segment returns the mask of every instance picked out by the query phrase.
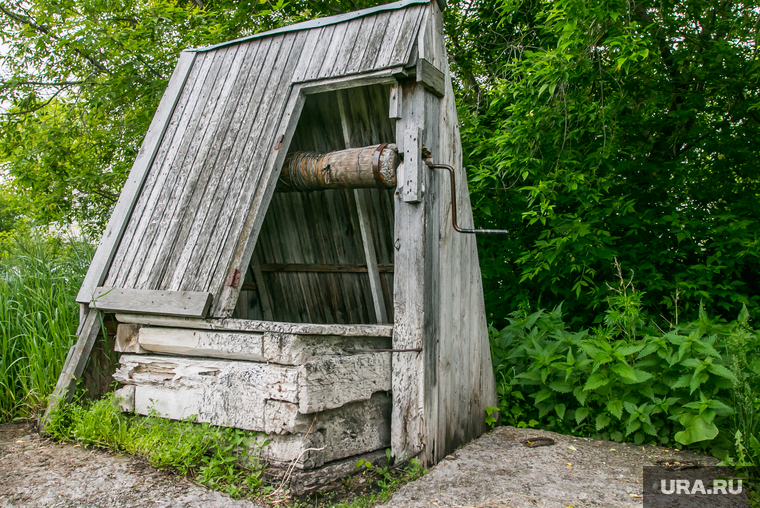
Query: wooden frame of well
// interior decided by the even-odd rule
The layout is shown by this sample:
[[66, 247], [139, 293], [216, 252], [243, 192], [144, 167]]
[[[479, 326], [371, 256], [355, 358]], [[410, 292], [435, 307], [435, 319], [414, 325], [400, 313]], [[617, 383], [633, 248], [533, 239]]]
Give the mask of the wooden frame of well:
[[416, 457], [429, 466], [486, 430], [484, 407], [497, 405], [475, 237], [452, 229], [451, 183], [447, 174], [429, 168], [428, 162], [448, 164], [454, 167], [459, 225], [473, 226], [455, 104], [442, 30], [442, 3], [407, 0], [370, 9], [311, 21], [211, 47], [183, 51], [77, 297], [81, 305], [79, 340], [70, 352], [50, 406], [70, 397], [86, 365], [105, 318], [118, 323], [115, 342], [120, 362], [113, 375], [125, 410], [177, 419], [194, 416], [197, 421], [261, 432], [269, 441], [261, 456], [276, 469], [296, 464], [290, 487], [300, 493], [355, 471], [356, 460], [383, 458], [388, 447], [397, 461]]

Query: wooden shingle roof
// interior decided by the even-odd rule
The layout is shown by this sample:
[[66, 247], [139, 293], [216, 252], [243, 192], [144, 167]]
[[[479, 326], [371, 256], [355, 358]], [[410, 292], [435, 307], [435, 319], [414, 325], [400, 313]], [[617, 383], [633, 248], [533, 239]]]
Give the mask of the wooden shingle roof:
[[78, 296], [77, 302], [91, 302], [98, 286], [143, 290], [206, 292], [212, 295], [211, 316], [228, 315], [238, 294], [226, 284], [234, 269], [249, 260], [289, 139], [286, 129], [300, 113], [300, 106], [292, 88], [299, 83], [406, 67], [414, 57], [413, 49], [430, 2], [423, 0], [407, 0], [371, 9], [311, 21], [206, 48], [187, 50], [182, 54]]

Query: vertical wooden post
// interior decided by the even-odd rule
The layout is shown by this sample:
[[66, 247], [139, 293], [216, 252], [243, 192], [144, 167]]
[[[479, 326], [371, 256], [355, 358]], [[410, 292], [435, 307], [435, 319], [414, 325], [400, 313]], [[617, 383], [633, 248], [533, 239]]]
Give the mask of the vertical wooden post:
[[[394, 316], [393, 349], [411, 349], [423, 347], [426, 317], [432, 312], [431, 301], [425, 298], [431, 294], [426, 286], [426, 270], [431, 268], [426, 257], [425, 224], [428, 202], [421, 194], [416, 202], [407, 200], [408, 171], [417, 172], [414, 161], [405, 159], [403, 180], [398, 181], [401, 188], [395, 193], [394, 256]], [[392, 385], [393, 403], [391, 433], [392, 454], [398, 459], [409, 457], [423, 450], [425, 440], [423, 416], [425, 403], [423, 395], [424, 368], [423, 353], [415, 352], [400, 352], [392, 355]], [[405, 138], [405, 152], [410, 151], [408, 133], [415, 132], [421, 137], [425, 115], [425, 90], [415, 83], [405, 83], [402, 88], [402, 117], [397, 123], [397, 137]], [[416, 185], [421, 189], [427, 174], [420, 171]], [[414, 143], [422, 143], [419, 137]]]

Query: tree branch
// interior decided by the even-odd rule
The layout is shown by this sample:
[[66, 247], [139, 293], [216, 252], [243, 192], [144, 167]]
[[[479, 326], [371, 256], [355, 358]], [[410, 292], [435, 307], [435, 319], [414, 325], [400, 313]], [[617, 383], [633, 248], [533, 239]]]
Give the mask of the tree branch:
[[[44, 26], [36, 24], [29, 18], [13, 12], [7, 9], [0, 3], [0, 11], [8, 17], [18, 23], [24, 24], [37, 31], [49, 36], [58, 41], [65, 42], [55, 35], [51, 33], [50, 29]], [[74, 52], [89, 62], [89, 63], [102, 72], [109, 73], [106, 67], [89, 54], [76, 48], [72, 48]]]

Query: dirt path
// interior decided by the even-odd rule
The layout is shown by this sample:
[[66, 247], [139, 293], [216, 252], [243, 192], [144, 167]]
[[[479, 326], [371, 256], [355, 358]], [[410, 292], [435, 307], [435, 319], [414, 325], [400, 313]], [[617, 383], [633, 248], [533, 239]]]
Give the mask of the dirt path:
[[[548, 432], [504, 427], [499, 428], [450, 455], [422, 478], [401, 488], [385, 506], [396, 508], [549, 508], [586, 507], [623, 508], [642, 506], [642, 467], [658, 460], [696, 460], [705, 466], [718, 462], [710, 457], [649, 446], [643, 447], [560, 435]], [[0, 425], [0, 507], [186, 508], [263, 508], [247, 501], [236, 501], [220, 493], [208, 490], [171, 474], [154, 470], [146, 462], [98, 450], [90, 450], [70, 444], [56, 444], [42, 438], [26, 424]], [[521, 441], [529, 440], [534, 443], [541, 437], [548, 437], [557, 444], [527, 448]]]
[[[718, 460], [708, 456], [677, 452], [654, 446], [639, 446], [560, 435], [550, 432], [501, 427], [463, 447], [440, 463], [422, 478], [401, 488], [386, 506], [397, 508], [545, 508], [583, 508], [587, 507], [622, 508], [642, 506], [642, 467], [660, 460], [696, 460], [703, 465], [714, 465]], [[529, 440], [535, 444], [537, 437], [547, 437], [557, 441], [554, 445], [529, 448], [520, 441]]]
[[0, 425], [0, 507], [29, 507], [170, 508], [261, 508], [247, 501], [236, 501], [224, 495], [195, 485], [189, 481], [154, 469], [142, 461], [97, 450], [89, 450], [69, 444], [56, 444], [42, 438], [27, 425], [21, 424]]

